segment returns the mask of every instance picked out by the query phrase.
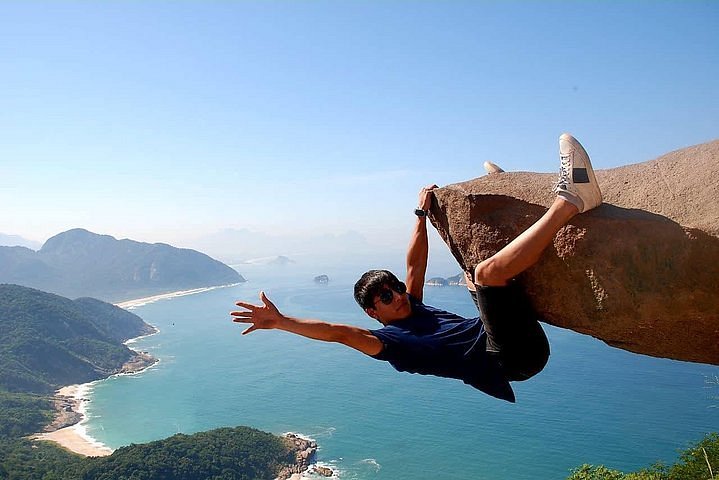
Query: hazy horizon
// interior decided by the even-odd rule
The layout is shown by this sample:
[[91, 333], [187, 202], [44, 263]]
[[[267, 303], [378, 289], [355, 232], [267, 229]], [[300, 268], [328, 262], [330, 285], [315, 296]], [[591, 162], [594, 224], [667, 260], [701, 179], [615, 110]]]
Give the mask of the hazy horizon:
[[[401, 273], [404, 267], [406, 245], [379, 245], [370, 243], [361, 234], [351, 231], [338, 235], [327, 234], [301, 237], [293, 236], [274, 236], [244, 229], [240, 230], [228, 229], [181, 244], [170, 244], [179, 248], [188, 248], [202, 252], [233, 267], [242, 273], [243, 266], [268, 262], [280, 256], [288, 257], [294, 263], [289, 268], [316, 270], [325, 268], [388, 268]], [[451, 255], [448, 248], [433, 229], [430, 235], [430, 246], [431, 260], [428, 272], [430, 276], [451, 276], [459, 273], [461, 269]], [[44, 242], [30, 242], [16, 235], [7, 235], [0, 231], [0, 246], [22, 246], [38, 251]], [[108, 235], [102, 232], [91, 232], [100, 235]], [[148, 241], [147, 243], [167, 243]], [[143, 241], [132, 238], [128, 240]], [[114, 237], [118, 240], [125, 239]]]

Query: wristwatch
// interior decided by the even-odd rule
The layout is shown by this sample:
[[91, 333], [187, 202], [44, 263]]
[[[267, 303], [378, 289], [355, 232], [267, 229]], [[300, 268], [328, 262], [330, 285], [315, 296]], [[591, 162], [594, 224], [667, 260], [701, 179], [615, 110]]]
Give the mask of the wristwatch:
[[426, 217], [428, 214], [428, 212], [418, 207], [414, 211], [415, 215], [416, 215], [419, 217]]

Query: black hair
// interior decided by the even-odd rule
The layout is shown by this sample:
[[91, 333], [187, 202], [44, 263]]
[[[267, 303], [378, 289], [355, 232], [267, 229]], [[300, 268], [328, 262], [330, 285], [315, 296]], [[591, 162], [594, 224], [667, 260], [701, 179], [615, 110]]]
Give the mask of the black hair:
[[371, 270], [364, 273], [356, 283], [354, 287], [354, 297], [356, 301], [362, 309], [374, 308], [374, 297], [379, 294], [382, 287], [387, 287], [401, 294], [406, 292], [406, 286], [391, 272], [387, 270]]

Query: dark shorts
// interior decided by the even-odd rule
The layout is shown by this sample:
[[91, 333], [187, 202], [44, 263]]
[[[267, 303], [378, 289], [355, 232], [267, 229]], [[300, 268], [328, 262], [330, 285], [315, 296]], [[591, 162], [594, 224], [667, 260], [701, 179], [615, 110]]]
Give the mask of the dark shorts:
[[522, 287], [514, 281], [503, 287], [488, 287], [476, 285], [477, 292], [469, 291], [478, 309], [487, 335], [486, 346], [487, 352], [498, 357], [507, 379], [511, 381], [525, 380], [539, 373], [547, 363], [550, 352], [548, 340]]

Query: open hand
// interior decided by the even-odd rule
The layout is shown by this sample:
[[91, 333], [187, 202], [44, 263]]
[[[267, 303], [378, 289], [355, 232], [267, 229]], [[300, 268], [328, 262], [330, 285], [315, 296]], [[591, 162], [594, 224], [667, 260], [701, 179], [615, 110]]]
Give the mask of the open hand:
[[233, 317], [233, 322], [240, 323], [251, 323], [251, 326], [241, 333], [244, 335], [250, 333], [255, 330], [262, 329], [272, 329], [277, 327], [283, 316], [272, 302], [266, 296], [264, 292], [260, 292], [260, 299], [264, 305], [255, 305], [239, 301], [235, 304], [246, 309], [245, 311], [234, 311], [230, 313]]

